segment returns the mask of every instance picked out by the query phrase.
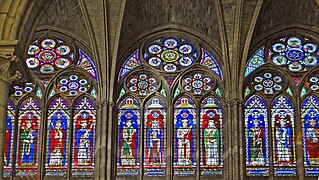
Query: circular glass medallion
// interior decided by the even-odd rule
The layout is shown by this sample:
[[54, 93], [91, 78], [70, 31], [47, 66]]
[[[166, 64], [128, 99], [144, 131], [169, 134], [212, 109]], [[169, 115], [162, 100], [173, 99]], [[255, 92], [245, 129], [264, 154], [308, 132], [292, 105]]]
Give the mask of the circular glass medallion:
[[282, 66], [282, 65], [286, 65], [287, 61], [286, 57], [282, 56], [276, 56], [272, 58], [273, 62], [277, 65]]
[[141, 81], [138, 83], [138, 87], [141, 89], [146, 89], [148, 87], [148, 83], [145, 81]]
[[195, 89], [194, 92], [194, 94], [198, 95], [201, 94], [202, 90], [200, 89]]
[[271, 78], [272, 76], [272, 74], [270, 73], [265, 73], [264, 76], [266, 78]]
[[318, 82], [318, 78], [316, 77], [311, 77], [310, 79], [310, 83], [311, 82], [315, 83]]
[[174, 64], [166, 64], [164, 67], [164, 71], [169, 72], [174, 72], [178, 69], [177, 68]]
[[26, 63], [28, 67], [29, 68], [36, 68], [39, 64], [39, 60], [36, 58], [30, 57], [32, 58], [28, 58], [26, 59]]
[[138, 82], [137, 78], [134, 77], [132, 78], [128, 81], [132, 84], [134, 84]]
[[71, 75], [70, 77], [71, 81], [72, 79], [73, 81], [78, 79], [78, 76], [76, 75]]
[[60, 83], [64, 85], [68, 83], [68, 80], [66, 79], [62, 79], [61, 78]]
[[79, 90], [81, 92], [86, 92], [87, 90], [87, 88], [85, 87], [80, 87]]
[[171, 38], [170, 39], [166, 39], [164, 42], [164, 46], [171, 49], [175, 48], [178, 44], [178, 43], [175, 39]]
[[312, 84], [311, 89], [315, 91], [319, 89], [319, 86], [317, 85], [313, 85]]
[[196, 73], [195, 75], [194, 73], [194, 78], [197, 79], [198, 79], [202, 78], [202, 74], [198, 73]]
[[274, 87], [274, 89], [278, 91], [282, 89], [283, 88], [279, 85], [277, 83]]
[[296, 48], [300, 46], [301, 44], [301, 40], [299, 38], [295, 37], [292, 37], [288, 39], [287, 44], [291, 47], [295, 47]]
[[134, 92], [137, 91], [137, 87], [133, 86], [131, 88], [130, 86], [130, 91]]
[[55, 60], [56, 56], [56, 54], [54, 52], [50, 51], [42, 51], [44, 52], [40, 52], [39, 55], [40, 60], [46, 62], [50, 62], [54, 60]]
[[61, 92], [66, 92], [67, 91], [67, 87], [63, 86], [59, 88]]
[[15, 94], [15, 96], [20, 96], [24, 93], [21, 91], [16, 91]]
[[162, 59], [167, 62], [175, 62], [179, 57], [179, 56], [178, 52], [177, 52], [173, 50], [167, 50], [163, 52], [161, 56]]
[[282, 81], [281, 77], [277, 76], [275, 76], [274, 79], [274, 81], [279, 83], [280, 82]]
[[40, 68], [40, 72], [45, 73], [52, 73], [54, 71], [54, 67], [50, 64], [46, 64], [42, 65], [42, 67]]
[[66, 68], [70, 63], [70, 61], [68, 59], [64, 58], [59, 58], [55, 61], [55, 65], [59, 68]]
[[68, 86], [70, 89], [77, 89], [79, 86], [80, 85], [76, 82], [70, 82]]
[[255, 86], [255, 88], [258, 92], [259, 91], [263, 89], [263, 86], [260, 84], [259, 84]]
[[193, 82], [192, 85], [194, 88], [201, 88], [203, 86], [203, 82], [199, 80], [197, 80]]
[[34, 45], [30, 45], [28, 50], [28, 54], [31, 55], [35, 55], [39, 53], [40, 52], [40, 48], [38, 46]]
[[147, 91], [145, 90], [140, 90], [139, 93], [141, 95], [147, 95]]
[[314, 66], [318, 64], [317, 58], [316, 58], [313, 56], [307, 56], [304, 60], [305, 65], [312, 66]]
[[318, 47], [317, 46], [317, 45], [311, 43], [307, 43], [309, 44], [306, 44], [303, 46], [304, 50], [305, 51], [309, 53], [312, 53], [316, 51]]
[[263, 78], [258, 76], [256, 77], [255, 78], [255, 82], [262, 82]]
[[154, 86], [150, 86], [149, 89], [149, 91], [153, 91], [152, 92], [156, 90], [156, 87]]
[[70, 92], [69, 90], [69, 95], [73, 96], [77, 95], [77, 91], [75, 90], [71, 90]]
[[187, 91], [189, 91], [193, 89], [191, 87], [187, 85], [188, 86], [186, 86], [183, 88]]
[[45, 39], [41, 42], [41, 46], [45, 49], [51, 49], [55, 47], [56, 43], [54, 40], [50, 39]]
[[78, 82], [82, 85], [83, 85], [87, 84], [87, 80], [86, 79], [82, 79]]
[[156, 83], [156, 79], [154, 78], [149, 78], [148, 82], [152, 84], [155, 84]]
[[156, 57], [151, 57], [153, 58], [150, 58], [148, 62], [151, 66], [156, 67], [161, 65], [161, 63], [162, 63], [160, 58]]
[[142, 80], [144, 80], [148, 77], [147, 76], [146, 74], [142, 74], [138, 77]]
[[211, 86], [207, 85], [205, 85], [204, 88], [205, 91], [207, 91], [211, 89]]
[[193, 48], [192, 47], [191, 45], [182, 45], [179, 49], [179, 51], [183, 54], [187, 54], [191, 53]]
[[302, 50], [294, 48], [290, 49], [288, 52], [287, 50], [286, 56], [289, 60], [293, 61], [297, 61], [301, 60], [304, 56], [304, 52]]
[[193, 59], [192, 58], [187, 56], [184, 56], [179, 59], [179, 63], [180, 65], [185, 67], [189, 66], [193, 64]]
[[148, 47], [148, 51], [152, 54], [159, 54], [162, 50], [161, 46], [157, 45], [151, 45]]
[[292, 63], [288, 66], [289, 70], [296, 72], [301, 70], [302, 69], [302, 65], [301, 64], [297, 62], [294, 62]]
[[207, 77], [205, 78], [203, 78], [203, 82], [208, 83], [212, 80], [211, 79]]
[[263, 86], [267, 87], [271, 87], [275, 84], [274, 83], [271, 79], [267, 79], [263, 81]]
[[70, 51], [70, 47], [68, 46], [63, 45], [56, 48], [56, 53], [61, 56], [67, 55]]
[[191, 82], [191, 78], [185, 78], [184, 81], [186, 83], [190, 83]]
[[32, 89], [31, 87], [25, 87], [25, 89], [24, 90], [29, 93], [30, 91], [31, 93]]
[[277, 43], [273, 45], [273, 50], [276, 52], [284, 52], [286, 49], [285, 45], [280, 43]]

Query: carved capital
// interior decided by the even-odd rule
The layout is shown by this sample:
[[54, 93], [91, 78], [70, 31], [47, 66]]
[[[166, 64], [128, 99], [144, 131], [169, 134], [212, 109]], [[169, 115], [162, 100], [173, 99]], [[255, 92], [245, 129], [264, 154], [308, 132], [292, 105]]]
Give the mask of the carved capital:
[[16, 72], [12, 73], [12, 66], [16, 63], [18, 62], [18, 58], [12, 53], [6, 53], [4, 54], [0, 54], [0, 78], [1, 80], [6, 82], [6, 83], [10, 84], [14, 81], [19, 80], [17, 81], [22, 81], [22, 75], [20, 71], [14, 71]]

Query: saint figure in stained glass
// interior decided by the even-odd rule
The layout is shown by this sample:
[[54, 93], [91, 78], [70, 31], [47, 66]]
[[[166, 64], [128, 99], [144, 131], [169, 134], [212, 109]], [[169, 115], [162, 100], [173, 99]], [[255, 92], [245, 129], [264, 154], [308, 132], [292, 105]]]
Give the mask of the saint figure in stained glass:
[[74, 155], [75, 155], [74, 160], [75, 165], [84, 166], [91, 166], [93, 162], [92, 161], [92, 157], [93, 153], [92, 151], [94, 147], [93, 145], [94, 125], [94, 119], [90, 114], [89, 112], [83, 111], [80, 115], [76, 117], [75, 128], [75, 135], [76, 139], [74, 141], [74, 152], [75, 150]]
[[265, 165], [265, 161], [264, 146], [265, 144], [264, 139], [265, 133], [263, 127], [266, 125], [263, 125], [264, 121], [264, 117], [257, 110], [253, 110], [251, 115], [248, 116], [248, 131], [249, 137], [250, 157], [250, 161], [251, 165]]
[[319, 129], [318, 127], [319, 115], [316, 109], [310, 109], [307, 114], [306, 116], [305, 114], [304, 120], [306, 125], [305, 128], [305, 137], [306, 151], [307, 149], [306, 156], [307, 157], [306, 161], [308, 161], [307, 164], [314, 165], [319, 165]]
[[275, 161], [280, 165], [288, 165], [292, 163], [293, 161], [293, 142], [292, 131], [292, 127], [290, 117], [291, 116], [287, 114], [285, 110], [280, 110], [278, 114], [275, 117], [275, 133], [274, 131], [275, 137], [275, 152], [276, 152], [275, 156]]
[[218, 114], [216, 114], [215, 110], [208, 110], [203, 116], [203, 125], [202, 123], [203, 129], [204, 145], [206, 160], [206, 165], [211, 166], [215, 166], [219, 165], [219, 151], [220, 123], [220, 119]]

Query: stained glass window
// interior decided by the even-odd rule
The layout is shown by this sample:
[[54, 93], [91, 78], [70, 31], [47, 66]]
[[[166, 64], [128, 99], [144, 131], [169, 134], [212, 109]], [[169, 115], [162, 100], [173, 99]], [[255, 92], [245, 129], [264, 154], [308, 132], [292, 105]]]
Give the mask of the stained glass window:
[[279, 95], [272, 103], [271, 108], [272, 135], [273, 137], [273, 152], [274, 174], [276, 176], [292, 176], [296, 175], [296, 161], [295, 148], [294, 115], [294, 111], [292, 102], [284, 95]]
[[[118, 98], [117, 107], [118, 116], [117, 139], [117, 176], [137, 176], [141, 177], [160, 176], [193, 176], [197, 174], [203, 176], [221, 176], [223, 172], [223, 118], [221, 102], [223, 97], [222, 87], [223, 73], [214, 54], [201, 47], [199, 43], [180, 36], [162, 35], [148, 40], [144, 43], [126, 59], [119, 69], [118, 82], [118, 90], [115, 94]], [[169, 106], [173, 106], [173, 113], [168, 110]], [[142, 161], [144, 166], [139, 166]], [[168, 155], [172, 151], [172, 156]]]
[[68, 162], [69, 136], [70, 108], [68, 102], [64, 99], [60, 98], [56, 98], [50, 103], [48, 108], [47, 127], [47, 139], [46, 162], [45, 169], [46, 171], [45, 176], [67, 176]]
[[222, 141], [223, 143], [222, 134], [222, 112], [220, 102], [216, 98], [212, 96], [208, 96], [203, 100], [201, 104], [200, 117], [200, 134], [201, 132], [200, 139], [201, 152], [200, 155], [201, 158], [200, 163], [200, 173], [202, 176], [217, 175], [222, 175], [223, 159], [223, 150]]
[[257, 95], [253, 95], [253, 96], [249, 98], [246, 102], [245, 107], [245, 124], [246, 146], [246, 172], [248, 176], [269, 176], [269, 152], [268, 129], [268, 121], [267, 114], [268, 116], [267, 106], [265, 102], [261, 97]]
[[32, 177], [36, 176], [37, 172], [38, 164], [38, 157], [39, 135], [41, 112], [40, 106], [36, 98], [30, 97], [23, 101], [19, 108], [18, 125], [18, 133], [16, 162], [16, 166], [15, 173], [16, 171], [16, 176], [21, 177]]
[[277, 65], [281, 66], [290, 71], [295, 72], [299, 72], [306, 71], [310, 68], [316, 66], [318, 63], [318, 46], [313, 42], [317, 42], [311, 38], [292, 36], [294, 37], [285, 37], [281, 38], [273, 43], [271, 48], [269, 48], [269, 56], [273, 62]]
[[93, 177], [95, 158], [94, 159], [95, 143], [95, 134], [96, 114], [96, 110], [95, 105], [91, 99], [87, 97], [84, 97], [77, 101], [74, 107], [73, 122], [73, 139], [72, 162], [72, 177]]
[[196, 158], [195, 160], [196, 152], [196, 111], [196, 107], [192, 99], [186, 97], [182, 97], [177, 100], [174, 106], [174, 139], [173, 137], [174, 154], [173, 163], [174, 175], [185, 176], [190, 176], [195, 175], [196, 169]]
[[166, 173], [166, 110], [165, 103], [161, 99], [157, 98], [153, 98], [147, 102], [145, 107], [144, 120], [144, 174], [148, 176], [164, 176]]
[[303, 143], [304, 159], [305, 175], [308, 176], [319, 176], [319, 121], [319, 100], [317, 96], [311, 95], [304, 99], [302, 103], [301, 116], [302, 120], [303, 134]]
[[264, 53], [264, 47], [262, 47], [258, 49], [248, 61], [248, 64], [247, 62], [246, 67], [244, 77], [246, 77], [251, 73], [256, 70], [256, 69], [264, 64], [265, 64]]
[[118, 136], [117, 141], [118, 139], [117, 156], [117, 176], [135, 176], [139, 174], [140, 161], [139, 157], [140, 157], [139, 152], [140, 142], [139, 137], [140, 139], [140, 111], [138, 102], [134, 98], [128, 97], [120, 102], [118, 113]]
[[15, 109], [12, 101], [10, 99], [8, 102], [7, 116], [6, 121], [5, 143], [4, 154], [4, 171], [3, 176], [6, 177], [10, 177], [11, 175], [12, 162], [13, 146], [14, 129], [15, 115]]
[[80, 49], [79, 50], [79, 60], [77, 64], [78, 66], [82, 68], [90, 74], [94, 79], [94, 80], [98, 81], [98, 78], [96, 68], [93, 61], [90, 58], [85, 52]]

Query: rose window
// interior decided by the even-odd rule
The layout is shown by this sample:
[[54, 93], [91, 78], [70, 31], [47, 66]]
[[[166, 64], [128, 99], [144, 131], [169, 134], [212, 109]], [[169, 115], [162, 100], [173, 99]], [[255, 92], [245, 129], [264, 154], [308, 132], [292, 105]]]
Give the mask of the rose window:
[[271, 49], [269, 49], [269, 55], [273, 62], [279, 66], [283, 66], [284, 68], [294, 72], [300, 72], [305, 71], [312, 67], [316, 66], [318, 63], [318, 48], [316, 44], [311, 43], [309, 39], [305, 38], [293, 37], [289, 37], [291, 38], [284, 38], [280, 39], [277, 43], [273, 44]]
[[146, 52], [144, 54], [144, 58], [150, 66], [157, 68], [166, 72], [174, 72], [190, 66], [194, 63], [198, 55], [198, 54], [192, 45], [188, 43], [185, 39], [178, 40], [174, 38], [169, 38], [165, 39], [158, 39], [156, 40], [146, 48]]
[[270, 73], [264, 73], [263, 76], [259, 76], [255, 77], [253, 83], [252, 83], [256, 91], [262, 91], [266, 94], [275, 94], [273, 93], [280, 90], [284, 87], [284, 83], [281, 77], [276, 75], [274, 76]]
[[129, 78], [127, 84], [128, 89], [132, 92], [136, 92], [140, 95], [146, 95], [150, 93], [151, 92], [155, 92], [158, 88], [159, 84], [156, 78], [145, 74], [140, 74], [140, 75]]
[[87, 79], [81, 76], [72, 74], [68, 77], [64, 77], [59, 79], [58, 82], [58, 90], [62, 92], [71, 96], [75, 96], [79, 93], [78, 92], [84, 93], [88, 91], [90, 87], [89, 83]]
[[35, 72], [37, 72], [45, 74], [54, 72], [54, 71], [59, 69], [63, 69], [70, 65], [70, 64], [74, 57], [74, 55], [71, 50], [72, 49], [61, 40], [45, 39], [40, 42], [40, 43], [36, 41], [36, 43], [32, 45], [29, 46], [28, 53], [29, 57], [26, 59], [26, 63], [28, 67], [29, 68]]
[[207, 91], [211, 90], [214, 83], [211, 78], [203, 76], [201, 73], [197, 73], [192, 76], [184, 78], [182, 82], [182, 85], [184, 89], [188, 92], [192, 92], [196, 95], [200, 95], [201, 94], [205, 91]]

